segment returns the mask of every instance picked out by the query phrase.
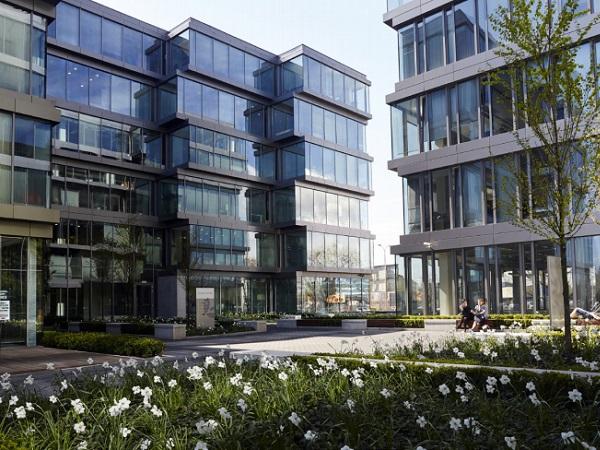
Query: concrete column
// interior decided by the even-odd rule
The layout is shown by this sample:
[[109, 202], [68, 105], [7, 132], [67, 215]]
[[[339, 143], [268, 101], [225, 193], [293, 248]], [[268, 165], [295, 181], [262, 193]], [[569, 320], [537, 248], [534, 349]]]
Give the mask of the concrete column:
[[26, 309], [26, 346], [36, 346], [36, 323], [37, 301], [37, 249], [35, 239], [27, 238], [27, 277], [26, 300], [27, 304]]
[[549, 307], [550, 313], [550, 324], [552, 328], [562, 328], [564, 325], [564, 315], [565, 313], [563, 299], [563, 291], [561, 271], [561, 264], [560, 257], [552, 256], [547, 256], [547, 262], [549, 281], [549, 295], [550, 303]]
[[437, 253], [437, 257], [439, 261], [439, 270], [437, 274], [439, 285], [439, 297], [440, 315], [452, 315], [456, 313], [456, 302], [454, 298], [454, 275], [451, 262], [452, 254], [450, 253]]

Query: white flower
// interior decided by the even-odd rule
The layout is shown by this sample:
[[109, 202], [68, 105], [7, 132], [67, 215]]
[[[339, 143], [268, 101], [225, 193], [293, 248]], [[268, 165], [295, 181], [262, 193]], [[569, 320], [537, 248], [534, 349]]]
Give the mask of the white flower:
[[459, 358], [465, 358], [465, 354], [462, 352], [458, 352], [457, 355]]
[[89, 357], [87, 360], [88, 365], [92, 365], [94, 362], [93, 358]]
[[354, 450], [347, 445], [345, 445], [339, 450]]
[[427, 422], [427, 421], [423, 416], [419, 416], [416, 421], [420, 428], [424, 428], [426, 426]]
[[79, 399], [75, 399], [70, 402], [76, 414], [83, 414], [85, 411], [84, 406], [81, 400]]
[[449, 420], [449, 425], [452, 430], [457, 431], [461, 428], [462, 428], [462, 423], [460, 419], [452, 417], [450, 421]]
[[355, 402], [351, 399], [347, 399], [346, 404], [347, 408], [353, 413], [354, 412]]
[[200, 420], [200, 421], [196, 423], [196, 426], [197, 430], [200, 435], [204, 435], [212, 433], [218, 426], [218, 424], [215, 420], [211, 419], [207, 420], [209, 421]]
[[162, 410], [158, 408], [158, 406], [157, 405], [153, 405], [151, 409], [151, 413], [156, 417], [161, 417], [163, 414]]
[[79, 443], [77, 447], [77, 450], [86, 450], [88, 449], [88, 445], [87, 441], [83, 441]]
[[352, 382], [356, 387], [361, 388], [364, 386], [364, 383], [362, 379], [360, 378], [354, 378], [353, 377]]
[[582, 400], [582, 396], [581, 392], [576, 389], [572, 389], [574, 390], [568, 392], [568, 396], [571, 401], [573, 402], [577, 402]]
[[204, 367], [207, 368], [210, 366], [215, 364], [216, 362], [215, 358], [211, 356], [207, 356], [206, 358], [205, 356]]
[[462, 386], [456, 386], [455, 391], [457, 393], [462, 395], [463, 393], [464, 395], [464, 390]]
[[142, 371], [139, 370], [138, 369], [136, 373], [137, 377], [141, 378], [145, 375], [144, 374]]
[[206, 391], [210, 391], [211, 390], [213, 386], [212, 386], [211, 382], [207, 382], [209, 381], [203, 383], [203, 387]]
[[55, 368], [55, 363], [49, 362], [51, 363], [46, 363], [46, 370], [54, 370]]
[[465, 373], [461, 371], [457, 371], [456, 374], [456, 378], [460, 380], [466, 381], [467, 377], [466, 378], [466, 373]]
[[305, 440], [310, 441], [312, 441], [316, 439], [318, 435], [311, 430], [308, 430], [304, 435]]
[[293, 425], [298, 426], [300, 425], [301, 419], [295, 412], [292, 412], [290, 416], [288, 418]]
[[247, 405], [244, 399], [239, 399], [237, 403], [238, 408], [244, 413], [246, 411], [247, 407]]
[[278, 376], [278, 378], [282, 381], [287, 381], [288, 379], [288, 375], [284, 372], [280, 372]]
[[526, 385], [526, 389], [532, 392], [536, 390], [535, 384], [531, 381], [529, 381]]
[[486, 384], [494, 386], [497, 385], [497, 379], [494, 377], [488, 376], [486, 382]]
[[433, 373], [433, 369], [429, 367], [428, 366], [425, 370], [425, 371], [427, 374], [431, 374]]
[[30, 375], [26, 377], [24, 381], [23, 380], [24, 385], [32, 385], [34, 382], [34, 378]]
[[148, 439], [144, 439], [140, 444], [140, 450], [148, 450], [148, 449], [150, 446], [152, 441]]
[[186, 370], [188, 374], [188, 379], [194, 381], [199, 380], [202, 378], [203, 374], [203, 370], [201, 367], [197, 366], [192, 366], [194, 367], [188, 368]]
[[383, 397], [387, 399], [388, 398], [392, 395], [390, 391], [387, 389], [385, 388], [381, 390], [380, 393]]
[[173, 379], [171, 379], [167, 384], [169, 388], [173, 388], [173, 387], [177, 386], [177, 381]]
[[459, 353], [459, 349], [456, 347], [454, 347], [453, 350], [454, 353], [457, 354]]
[[11, 395], [9, 402], [9, 406], [12, 406], [17, 404], [18, 402], [18, 397], [14, 395], [12, 397]]
[[466, 390], [470, 391], [474, 389], [474, 387], [471, 383], [467, 382], [466, 382], [464, 387], [465, 387]]
[[561, 432], [561, 437], [563, 441], [563, 443], [567, 444], [570, 443], [574, 443], [576, 438], [575, 439], [575, 435], [573, 431], [570, 431], [566, 432]]
[[589, 445], [588, 443], [580, 440], [581, 441], [579, 441], [581, 445], [584, 449], [591, 450], [596, 450], [596, 447], [594, 446]]
[[220, 368], [225, 368], [226, 366], [225, 362], [221, 361], [220, 360], [217, 364], [217, 367]]
[[208, 446], [207, 446], [206, 442], [202, 441], [198, 441], [195, 446], [194, 449], [195, 450], [208, 450]]
[[541, 401], [538, 399], [536, 394], [534, 393], [528, 397], [534, 406], [538, 406], [541, 405]]
[[129, 408], [131, 401], [124, 397], [117, 402], [115, 399], [114, 404], [114, 405], [109, 408], [109, 414], [111, 417], [115, 417], [121, 415], [125, 410], [129, 409]]
[[126, 438], [131, 434], [131, 429], [130, 429], [126, 427], [122, 427], [121, 429], [120, 427], [120, 432], [123, 437]]
[[106, 369], [107, 369], [111, 366], [110, 365], [108, 361], [104, 361], [106, 362], [103, 362], [102, 367]]
[[156, 383], [162, 383], [162, 379], [158, 376], [154, 376], [153, 380], [155, 384]]
[[236, 387], [240, 385], [242, 379], [242, 375], [243, 374], [239, 373], [234, 376], [230, 378], [230, 383], [232, 386], [236, 386]]
[[231, 415], [227, 410], [226, 408], [222, 407], [218, 409], [218, 411], [220, 415], [223, 420], [227, 420], [231, 419]]
[[500, 377], [500, 381], [502, 385], [504, 385], [509, 384], [511, 380], [510, 379], [507, 375], [503, 375]]
[[403, 403], [404, 407], [408, 410], [412, 410], [413, 409], [413, 405], [408, 401], [404, 401]]
[[515, 437], [513, 436], [506, 436], [504, 439], [507, 446], [509, 448], [513, 450], [515, 450], [516, 449], [517, 441]]
[[450, 390], [446, 384], [443, 384], [438, 387], [439, 392], [444, 396], [448, 395], [450, 392]]
[[251, 383], [246, 383], [244, 384], [243, 393], [245, 395], [250, 395], [254, 392], [254, 388], [249, 384]]
[[24, 407], [22, 406], [20, 406], [14, 409], [15, 416], [16, 414], [17, 419], [24, 419], [26, 416], [26, 411]]
[[493, 385], [487, 384], [486, 385], [486, 391], [491, 394], [493, 394], [495, 391], [495, 387]]
[[49, 398], [49, 401], [54, 404], [57, 403], [58, 399], [55, 395], [51, 395]]
[[83, 422], [79, 422], [75, 424], [74, 424], [73, 428], [74, 430], [77, 434], [81, 434], [85, 432], [86, 431], [86, 427], [84, 423]]
[[421, 446], [419, 446], [415, 449], [418, 450], [427, 450], [427, 449]]
[[172, 438], [168, 438], [166, 442], [166, 448], [168, 449], [172, 449], [175, 445], [174, 439]]
[[467, 396], [465, 395], [461, 395], [461, 397], [460, 398], [463, 403], [467, 403], [469, 401]]

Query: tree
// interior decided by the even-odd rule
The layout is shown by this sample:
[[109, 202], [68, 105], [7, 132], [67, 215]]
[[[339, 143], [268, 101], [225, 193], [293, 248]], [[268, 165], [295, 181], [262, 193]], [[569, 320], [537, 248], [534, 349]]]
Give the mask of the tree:
[[591, 27], [598, 22], [598, 17], [585, 16], [589, 11], [581, 11], [578, 0], [562, 0], [562, 5], [550, 0], [511, 0], [512, 8], [499, 7], [490, 20], [500, 40], [495, 54], [504, 60], [505, 66], [490, 73], [490, 84], [505, 92], [514, 92], [512, 99], [518, 125], [527, 123], [527, 129], [514, 132], [528, 170], [513, 161], [507, 165], [513, 182], [504, 185], [504, 207], [514, 225], [546, 239], [559, 248], [565, 313], [564, 334], [565, 356], [570, 358], [572, 353], [571, 326], [569, 312], [569, 295], [567, 285], [567, 243], [585, 224], [593, 221], [599, 205], [599, 188], [600, 158], [598, 129], [600, 113], [599, 91], [596, 81], [596, 71], [589, 55], [582, 46]]

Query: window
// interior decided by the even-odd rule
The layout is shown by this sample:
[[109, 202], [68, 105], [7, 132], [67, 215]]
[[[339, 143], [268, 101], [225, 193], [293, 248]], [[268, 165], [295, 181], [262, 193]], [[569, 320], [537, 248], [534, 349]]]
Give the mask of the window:
[[27, 158], [33, 158], [48, 161], [50, 156], [51, 130], [50, 125], [19, 117], [17, 117], [15, 123], [15, 156]]
[[450, 227], [450, 178], [449, 171], [446, 169], [432, 172], [432, 185], [431, 189], [432, 193], [432, 213], [433, 231], [449, 229]]
[[428, 17], [425, 21], [426, 49], [426, 70], [432, 70], [443, 65], [444, 65], [444, 51], [443, 28], [443, 11]]
[[[80, 14], [80, 47], [88, 51], [100, 54], [101, 52], [101, 17], [81, 9]], [[58, 5], [62, 5], [65, 3], [61, 3]]]
[[401, 80], [409, 78], [415, 75], [415, 46], [414, 25], [410, 25], [399, 30], [400, 65], [400, 78]]
[[476, 25], [474, 0], [467, 0], [454, 6], [455, 39], [456, 41], [456, 60], [458, 61], [475, 54], [475, 23]]
[[107, 110], [110, 110], [110, 95], [111, 89], [110, 82], [111, 76], [105, 72], [100, 71], [93, 69], [89, 69], [89, 104], [92, 106]]
[[219, 92], [215, 89], [202, 85], [202, 114], [204, 118], [213, 120], [218, 122], [219, 116], [218, 117], [219, 110]]
[[89, 80], [88, 67], [80, 64], [67, 61], [66, 86], [66, 100], [87, 105], [89, 100], [88, 93], [88, 84]]
[[473, 79], [459, 84], [457, 85], [458, 101], [459, 123], [459, 128], [460, 142], [467, 142], [479, 138], [478, 121], [478, 95], [477, 80]]
[[12, 115], [0, 112], [0, 154], [7, 155], [12, 155]]
[[0, 203], [5, 204], [11, 204], [11, 194], [12, 190], [11, 179], [11, 166], [1, 165], [0, 163]]
[[117, 76], [111, 74], [111, 111], [117, 113], [127, 115], [131, 115], [131, 106], [130, 102], [131, 94], [131, 84], [130, 80]]
[[105, 56], [121, 60], [122, 58], [122, 27], [116, 23], [102, 17], [102, 52]]
[[445, 88], [429, 93], [426, 98], [427, 100], [426, 111], [427, 109], [428, 131], [428, 138], [426, 142], [430, 150], [434, 150], [443, 147], [447, 145], [447, 130], [446, 121], [447, 117], [446, 106], [447, 101]]
[[495, 83], [490, 86], [491, 96], [492, 122], [492, 130], [494, 135], [511, 131], [513, 130], [512, 92], [510, 88], [511, 83], [509, 77], [505, 75], [502, 79], [502, 83]]
[[420, 147], [418, 104], [418, 100], [415, 98], [398, 103], [391, 106], [392, 122], [392, 157], [395, 158], [406, 156], [420, 152]]
[[404, 179], [404, 203], [405, 233], [408, 234], [421, 233], [421, 183], [420, 176], [411, 176]]
[[75, 46], [79, 46], [79, 9], [61, 1], [57, 6], [56, 16], [57, 14], [56, 27], [56, 38], [60, 41]]
[[480, 162], [471, 164], [462, 165], [462, 188], [463, 210], [463, 227], [474, 226], [483, 224], [483, 209], [482, 200], [483, 192], [481, 166]]
[[140, 67], [142, 66], [142, 34], [139, 32], [123, 26], [123, 62]]
[[213, 46], [213, 70], [215, 74], [220, 75], [224, 77], [228, 77], [228, 46], [218, 41], [214, 41]]
[[335, 179], [336, 183], [341, 184], [348, 184], [347, 175], [347, 155], [339, 152], [335, 152]]

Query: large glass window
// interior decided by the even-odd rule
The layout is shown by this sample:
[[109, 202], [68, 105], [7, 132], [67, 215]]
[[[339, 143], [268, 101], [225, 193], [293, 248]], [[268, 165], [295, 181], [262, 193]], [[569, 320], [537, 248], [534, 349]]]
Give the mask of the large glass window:
[[414, 25], [410, 25], [399, 30], [399, 40], [400, 62], [400, 78], [401, 80], [409, 78], [415, 75], [415, 38], [414, 34], [415, 32]]
[[420, 149], [419, 123], [418, 106], [418, 100], [415, 98], [395, 104], [391, 106], [392, 122], [392, 157], [396, 158], [419, 153]]
[[473, 79], [457, 85], [458, 100], [459, 128], [460, 142], [467, 142], [479, 138], [478, 111], [478, 89], [477, 80]]
[[56, 8], [56, 13], [57, 17], [56, 22], [56, 38], [60, 41], [75, 46], [79, 46], [79, 9], [73, 6], [63, 2], [59, 2]]
[[122, 58], [122, 27], [116, 23], [102, 17], [102, 51], [105, 56], [121, 60]]
[[[83, 10], [80, 11], [80, 37], [81, 35], [80, 44], [81, 48], [94, 53], [101, 53], [101, 17]], [[57, 13], [58, 18], [62, 19], [60, 13]], [[64, 3], [60, 3], [59, 5], [64, 5]], [[57, 37], [58, 41], [62, 39]]]
[[517, 313], [521, 312], [521, 270], [519, 260], [519, 244], [507, 245], [498, 246], [498, 256], [500, 280], [500, 293], [501, 297], [500, 308], [502, 313]]
[[427, 102], [426, 106], [428, 126], [428, 134], [425, 140], [427, 146], [430, 150], [434, 150], [443, 147], [447, 146], [447, 126], [446, 122], [447, 118], [447, 103], [446, 90], [442, 89], [429, 93], [426, 98]]
[[444, 16], [442, 11], [426, 18], [425, 23], [426, 45], [426, 70], [431, 70], [444, 65], [444, 50], [443, 27], [443, 22]]
[[432, 208], [433, 230], [442, 230], [450, 228], [450, 173], [448, 169], [441, 170], [432, 172]]
[[406, 177], [404, 183], [404, 207], [405, 229], [406, 234], [420, 233], [421, 231], [421, 177], [417, 175], [416, 176]]
[[475, 26], [476, 24], [474, 0], [469, 0], [459, 3], [454, 6], [455, 13], [454, 17], [456, 45], [456, 60], [458, 61], [475, 54]]
[[483, 208], [482, 204], [483, 196], [481, 165], [480, 163], [467, 164], [462, 166], [462, 186], [463, 226], [474, 226], [483, 224]]

